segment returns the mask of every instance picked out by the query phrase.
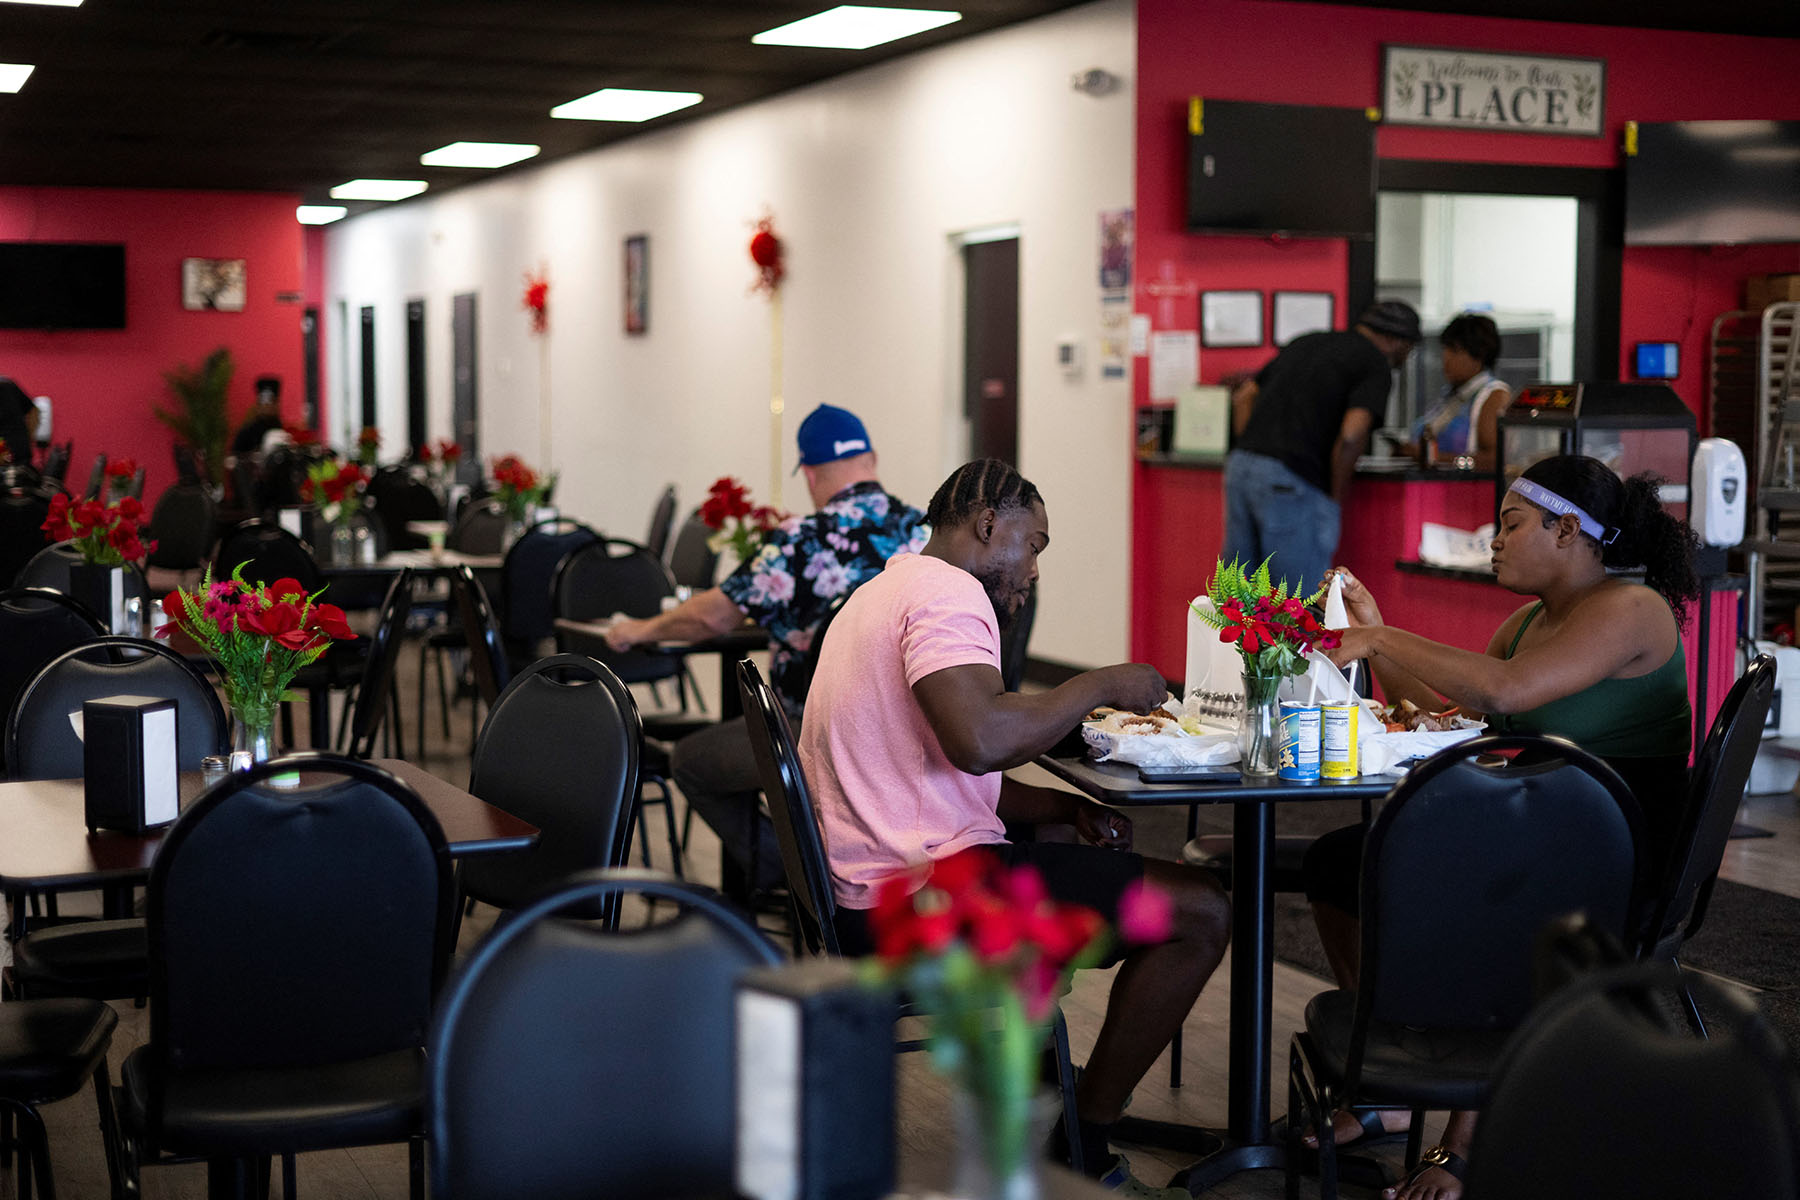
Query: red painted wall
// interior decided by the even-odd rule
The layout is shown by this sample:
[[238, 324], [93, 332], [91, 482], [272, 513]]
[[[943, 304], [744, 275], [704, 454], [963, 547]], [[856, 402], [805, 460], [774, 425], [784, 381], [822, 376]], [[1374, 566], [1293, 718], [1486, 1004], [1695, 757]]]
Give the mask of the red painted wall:
[[[1337, 297], [1338, 323], [1345, 324], [1347, 249], [1337, 240], [1286, 241], [1189, 235], [1182, 228], [1189, 96], [1363, 107], [1379, 104], [1383, 42], [1602, 58], [1607, 65], [1604, 138], [1381, 127], [1376, 140], [1381, 157], [1606, 168], [1616, 166], [1623, 122], [1745, 118], [1800, 119], [1800, 88], [1793, 83], [1800, 39], [1762, 39], [1261, 0], [1139, 0], [1136, 161], [1137, 312], [1148, 314], [1155, 329], [1193, 329], [1197, 292], [1213, 289], [1328, 290]], [[1177, 678], [1185, 665], [1181, 606], [1202, 588], [1223, 534], [1218, 473], [1138, 465], [1134, 485], [1132, 655]], [[1684, 376], [1676, 388], [1696, 410], [1704, 410], [1705, 339], [1716, 312], [1737, 305], [1744, 275], [1800, 268], [1800, 245], [1745, 249], [1627, 249], [1622, 274], [1621, 353], [1637, 340], [1680, 340], [1684, 347]], [[1274, 350], [1202, 351], [1199, 377], [1206, 383], [1261, 364]], [[1354, 498], [1345, 522], [1392, 523], [1404, 518], [1368, 496]], [[1135, 403], [1148, 402], [1147, 359], [1134, 372]], [[1451, 640], [1485, 644], [1485, 631], [1470, 630]]]
[[[170, 433], [153, 417], [155, 406], [168, 402], [161, 372], [179, 363], [196, 364], [221, 344], [231, 349], [237, 368], [230, 397], [235, 415], [253, 404], [253, 379], [266, 373], [282, 377], [284, 411], [295, 417], [300, 411], [301, 368], [300, 303], [278, 301], [277, 293], [299, 293], [302, 285], [302, 236], [294, 215], [297, 195], [189, 191], [0, 187], [0, 240], [119, 242], [126, 246], [127, 326], [124, 330], [43, 332], [0, 330], [0, 373], [14, 377], [29, 393], [53, 398], [55, 441], [74, 440], [71, 482], [83, 483], [95, 453], [133, 457], [148, 469], [146, 495], [149, 500], [174, 481]], [[181, 260], [187, 257], [246, 259], [247, 301], [244, 312], [184, 311], [180, 298]]]

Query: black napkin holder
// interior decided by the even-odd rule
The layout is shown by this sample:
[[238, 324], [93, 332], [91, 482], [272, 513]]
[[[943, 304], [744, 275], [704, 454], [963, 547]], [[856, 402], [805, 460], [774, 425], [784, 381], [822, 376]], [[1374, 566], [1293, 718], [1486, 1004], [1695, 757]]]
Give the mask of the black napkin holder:
[[822, 957], [750, 970], [740, 977], [736, 997], [737, 1194], [750, 1200], [877, 1200], [893, 1191], [895, 1102], [894, 1025], [898, 1011], [895, 993], [863, 984], [852, 961]]
[[85, 701], [83, 707], [85, 822], [90, 830], [104, 829], [137, 833], [172, 822], [179, 813], [178, 722], [177, 705], [170, 699], [131, 695], [118, 695]]

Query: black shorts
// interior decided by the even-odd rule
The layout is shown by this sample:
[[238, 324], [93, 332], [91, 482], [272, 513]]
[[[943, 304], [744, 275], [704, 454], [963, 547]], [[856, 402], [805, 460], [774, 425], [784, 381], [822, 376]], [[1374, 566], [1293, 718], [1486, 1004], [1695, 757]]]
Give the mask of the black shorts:
[[[1050, 895], [1059, 902], [1085, 906], [1098, 912], [1108, 925], [1116, 928], [1120, 901], [1126, 888], [1144, 876], [1144, 858], [1136, 853], [1077, 843], [1027, 842], [1003, 842], [988, 847], [1010, 866], [1029, 864], [1037, 868]], [[844, 955], [861, 956], [874, 952], [868, 929], [867, 911], [839, 907], [835, 924]], [[1100, 963], [1104, 966], [1123, 960], [1123, 948], [1115, 942], [1112, 950]]]

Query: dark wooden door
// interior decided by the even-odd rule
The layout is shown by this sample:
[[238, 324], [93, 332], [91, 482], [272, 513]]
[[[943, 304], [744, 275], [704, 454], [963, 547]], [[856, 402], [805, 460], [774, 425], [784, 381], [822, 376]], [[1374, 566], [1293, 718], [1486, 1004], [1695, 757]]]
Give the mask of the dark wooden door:
[[964, 246], [965, 282], [965, 412], [970, 422], [971, 457], [994, 457], [1016, 465], [1018, 433], [1018, 250], [1018, 238], [972, 243]]

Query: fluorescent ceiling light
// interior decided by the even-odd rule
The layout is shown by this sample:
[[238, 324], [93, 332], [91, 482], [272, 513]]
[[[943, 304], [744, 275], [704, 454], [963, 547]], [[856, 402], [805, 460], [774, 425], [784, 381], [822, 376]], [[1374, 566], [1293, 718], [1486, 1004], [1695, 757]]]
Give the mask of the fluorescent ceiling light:
[[0, 63], [0, 93], [18, 93], [34, 70], [34, 65], [22, 64]]
[[910, 36], [960, 20], [961, 12], [942, 10], [906, 9], [851, 5], [840, 6], [752, 36], [752, 43], [850, 49], [864, 49]]
[[44, 6], [79, 7], [84, 0], [0, 0], [0, 2], [13, 3], [35, 4]]
[[324, 225], [341, 219], [347, 215], [347, 207], [339, 205], [299, 205], [296, 210], [296, 216], [299, 223], [310, 225]]
[[606, 88], [555, 107], [549, 112], [553, 118], [639, 122], [655, 118], [699, 103], [703, 98], [702, 94], [694, 92]]
[[450, 144], [420, 156], [420, 163], [427, 166], [477, 168], [498, 168], [537, 156], [541, 150], [539, 146], [532, 144], [463, 141]]
[[428, 185], [423, 180], [355, 179], [331, 188], [329, 193], [332, 199], [391, 201], [407, 198], [424, 192]]

